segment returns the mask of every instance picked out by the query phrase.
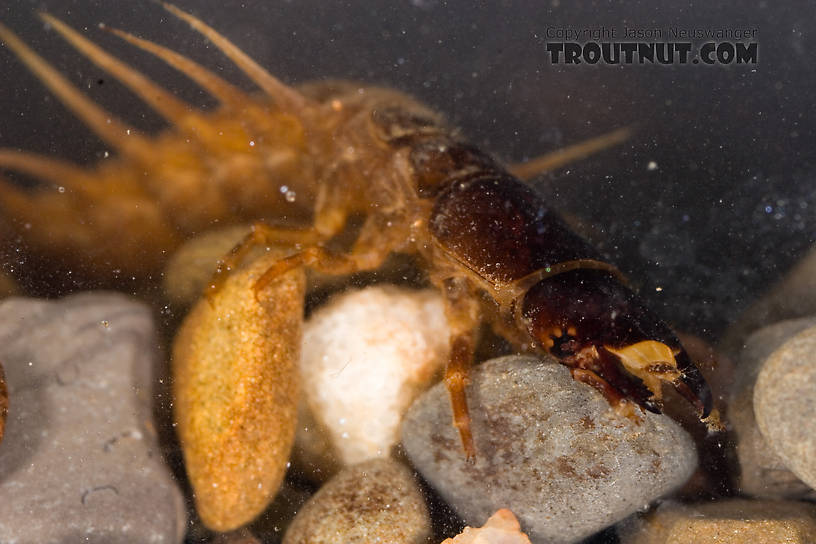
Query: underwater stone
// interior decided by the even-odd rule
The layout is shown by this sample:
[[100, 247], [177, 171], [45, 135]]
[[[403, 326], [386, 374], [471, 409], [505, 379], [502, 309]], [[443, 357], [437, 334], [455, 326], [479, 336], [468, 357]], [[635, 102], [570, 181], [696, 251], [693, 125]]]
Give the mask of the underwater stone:
[[667, 501], [648, 514], [632, 516], [616, 528], [622, 544], [744, 544], [765, 543], [806, 544], [816, 541], [816, 506], [801, 502], [787, 501], [731, 499], [692, 505], [688, 505]]
[[508, 508], [515, 514], [531, 540], [552, 543], [574, 543], [618, 521], [682, 485], [694, 471], [697, 461], [695, 446], [686, 432], [667, 416], [640, 412], [640, 424], [618, 415], [595, 389], [571, 379], [569, 369], [548, 358], [543, 360], [527, 356], [510, 356], [489, 361], [473, 369], [468, 394], [476, 451], [475, 463], [467, 463], [457, 431], [453, 428], [450, 401], [442, 383], [421, 396], [408, 411], [402, 427], [403, 444], [412, 463], [441, 495], [471, 526], [480, 523], [499, 508]]
[[302, 269], [289, 270], [256, 292], [256, 282], [280, 258], [280, 254], [270, 252], [227, 275], [218, 291], [198, 301], [184, 320], [173, 341], [172, 360], [174, 415], [187, 473], [193, 489], [197, 512], [207, 528], [222, 532], [230, 531], [250, 522], [268, 506], [281, 486], [294, 441], [299, 393], [297, 367], [301, 346], [305, 275]]
[[773, 450], [796, 476], [812, 488], [816, 489], [816, 406], [816, 327], [811, 327], [793, 336], [772, 353], [763, 364], [754, 389], [754, 411], [759, 429]]
[[108, 293], [90, 293], [71, 296], [55, 302], [11, 297], [0, 303], [0, 357], [6, 368], [10, 401], [7, 432], [0, 451], [0, 542], [39, 543], [103, 542], [110, 543], [150, 542], [165, 543], [181, 542], [186, 528], [186, 510], [183, 497], [163, 463], [152, 419], [153, 373], [158, 362], [157, 343], [150, 309], [126, 296]]
[[446, 539], [442, 544], [531, 544], [526, 534], [522, 532], [518, 521], [509, 509], [500, 509], [488, 519], [484, 526], [477, 528], [467, 527], [458, 535], [453, 538]]
[[344, 469], [325, 484], [303, 507], [290, 526], [282, 544], [332, 544], [341, 542], [345, 544], [387, 543], [418, 544], [427, 542], [431, 531], [429, 514], [418, 485], [409, 469], [397, 461], [386, 459], [374, 459]]
[[816, 326], [816, 318], [808, 318], [783, 321], [757, 330], [746, 340], [739, 358], [739, 369], [732, 390], [727, 420], [733, 427], [736, 438], [736, 451], [740, 465], [739, 490], [743, 493], [757, 497], [778, 498], [816, 498], [816, 492], [792, 473], [783, 459], [774, 451], [758, 428], [754, 411], [754, 390], [756, 381], [763, 364], [774, 351], [787, 340], [806, 329]]
[[301, 462], [317, 481], [331, 475], [336, 468], [391, 455], [391, 448], [399, 442], [399, 429], [404, 414], [415, 398], [430, 385], [444, 366], [449, 354], [449, 331], [441, 293], [433, 289], [418, 290], [389, 286], [374, 286], [343, 293], [315, 312], [305, 324], [301, 368], [304, 402], [298, 432], [298, 455]]

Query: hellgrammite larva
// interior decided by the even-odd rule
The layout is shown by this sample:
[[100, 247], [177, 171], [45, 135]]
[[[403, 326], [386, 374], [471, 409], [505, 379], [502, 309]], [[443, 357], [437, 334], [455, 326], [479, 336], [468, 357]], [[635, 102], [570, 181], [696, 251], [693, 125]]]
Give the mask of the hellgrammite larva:
[[[121, 81], [170, 123], [170, 128], [151, 139], [94, 104], [5, 27], [0, 26], [0, 38], [76, 116], [119, 153], [87, 170], [64, 161], [13, 150], [0, 150], [0, 167], [36, 177], [60, 188], [29, 191], [3, 181], [0, 202], [10, 230], [23, 237], [32, 252], [108, 276], [116, 269], [135, 275], [153, 274], [180, 241], [213, 225], [257, 221], [244, 242], [220, 264], [220, 274], [226, 274], [253, 245], [283, 242], [302, 249], [279, 261], [258, 280], [258, 290], [286, 271], [299, 266], [339, 275], [377, 269], [393, 251], [416, 255], [428, 270], [429, 281], [443, 292], [452, 333], [445, 380], [466, 457], [475, 455], [465, 391], [480, 324], [484, 319], [515, 345], [551, 355], [570, 368], [573, 378], [597, 388], [618, 411], [637, 420], [635, 405], [654, 412], [661, 410], [661, 384], [668, 383], [690, 402], [711, 430], [720, 428], [708, 385], [673, 332], [621, 281], [619, 271], [578, 235], [528, 186], [484, 152], [467, 143], [435, 113], [399, 91], [336, 81], [313, 83], [297, 89], [286, 86], [201, 20], [167, 3], [164, 7], [206, 37], [262, 89], [261, 95], [249, 95], [179, 53], [116, 29], [106, 29], [184, 73], [219, 101], [220, 107], [208, 113], [183, 102], [50, 15], [40, 16], [83, 55]], [[621, 141], [619, 131], [515, 171], [522, 175]], [[327, 244], [345, 230], [350, 216], [366, 217], [353, 244], [344, 252], [330, 250]]]

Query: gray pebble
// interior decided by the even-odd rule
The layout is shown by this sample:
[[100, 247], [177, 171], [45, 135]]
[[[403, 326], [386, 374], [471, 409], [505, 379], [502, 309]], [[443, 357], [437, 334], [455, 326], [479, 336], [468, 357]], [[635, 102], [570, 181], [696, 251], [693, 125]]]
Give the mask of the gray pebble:
[[695, 470], [697, 459], [695, 447], [689, 436], [672, 419], [647, 412], [640, 425], [615, 413], [598, 391], [572, 380], [567, 367], [530, 357], [512, 356], [491, 360], [473, 369], [468, 393], [477, 457], [475, 463], [467, 463], [452, 421], [449, 396], [441, 383], [414, 402], [403, 423], [403, 443], [411, 461], [469, 525], [479, 525], [499, 508], [508, 508], [516, 515], [533, 542], [574, 543], [618, 521], [683, 484]]
[[151, 417], [152, 375], [158, 357], [151, 313], [147, 307], [119, 294], [88, 293], [69, 297], [56, 302], [12, 297], [0, 303], [0, 359], [6, 367], [10, 404], [5, 438], [0, 448], [0, 542], [32, 543], [127, 542], [180, 543], [187, 525], [183, 497], [162, 461]]
[[816, 327], [811, 327], [792, 337], [771, 355], [763, 365], [754, 389], [754, 410], [759, 429], [773, 450], [778, 454], [793, 473], [810, 487], [816, 489], [816, 395]]
[[391, 459], [376, 459], [345, 468], [330, 480], [308, 501], [295, 518], [286, 533], [283, 544], [366, 544], [381, 543], [420, 544], [426, 542], [430, 535], [430, 518], [422, 495], [410, 471], [403, 465]]
[[740, 466], [738, 486], [741, 492], [755, 497], [772, 498], [816, 498], [816, 493], [789, 470], [786, 464], [769, 445], [757, 425], [754, 413], [754, 387], [763, 363], [784, 342], [801, 331], [816, 325], [816, 318], [808, 318], [784, 321], [759, 329], [746, 340], [739, 358], [738, 373], [731, 392], [728, 419], [734, 430], [736, 441], [736, 451]]

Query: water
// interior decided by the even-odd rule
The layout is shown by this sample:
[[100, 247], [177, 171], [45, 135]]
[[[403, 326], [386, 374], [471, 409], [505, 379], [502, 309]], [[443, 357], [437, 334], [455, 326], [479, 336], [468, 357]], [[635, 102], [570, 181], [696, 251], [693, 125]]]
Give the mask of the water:
[[[264, 2], [250, 0], [237, 7], [211, 2], [183, 2], [180, 6], [195, 12], [287, 83], [297, 84], [318, 78], [342, 78], [395, 87], [412, 94], [444, 114], [476, 144], [511, 164], [627, 125], [636, 131], [628, 143], [536, 178], [534, 183], [552, 205], [620, 267], [644, 298], [676, 328], [715, 343], [744, 310], [811, 248], [816, 237], [816, 122], [810, 102], [816, 79], [811, 57], [813, 8], [803, 1], [776, 5], [762, 2], [740, 7], [682, 5], [596, 5], [590, 2], [476, 6], [463, 2], [423, 2], [327, 4], [320, 2]], [[253, 87], [242, 74], [196, 34], [152, 3], [62, 2], [49, 0], [37, 3], [9, 0], [0, 10], [0, 19], [95, 101], [148, 134], [164, 126], [162, 120], [105, 73], [80, 57], [36, 18], [35, 10], [45, 10], [78, 29], [90, 28], [88, 36], [191, 103], [212, 108], [213, 101], [176, 72], [93, 27], [100, 21], [175, 48], [247, 90]], [[552, 66], [545, 51], [546, 29], [551, 26], [672, 26], [759, 26], [759, 64], [755, 66]], [[33, 78], [6, 49], [1, 49], [0, 68], [4, 82], [0, 89], [0, 147], [18, 148], [87, 164], [109, 159], [110, 148], [98, 140]], [[55, 279], [36, 272], [37, 282], [22, 280], [35, 294], [92, 288], [79, 274]], [[12, 242], [2, 247], [3, 269], [29, 276], [32, 271], [22, 248]], [[16, 175], [15, 181], [30, 186], [32, 180]], [[295, 192], [286, 190], [286, 200], [296, 201]]]

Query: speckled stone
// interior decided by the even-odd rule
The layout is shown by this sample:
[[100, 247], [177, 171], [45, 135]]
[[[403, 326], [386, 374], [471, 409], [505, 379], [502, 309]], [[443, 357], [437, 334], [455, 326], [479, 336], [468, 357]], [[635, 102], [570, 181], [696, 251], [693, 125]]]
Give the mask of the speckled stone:
[[811, 327], [795, 335], [779, 347], [763, 364], [754, 389], [754, 411], [759, 429], [773, 450], [796, 476], [812, 488], [816, 488], [816, 414], [816, 327]]
[[618, 526], [617, 531], [622, 544], [754, 544], [760, 543], [809, 544], [816, 542], [816, 506], [802, 502], [762, 500], [755, 501], [735, 499], [695, 505], [684, 505], [674, 502], [665, 502], [649, 514], [633, 516]]
[[748, 338], [739, 357], [739, 366], [731, 393], [728, 421], [733, 427], [736, 439], [736, 452], [740, 463], [739, 488], [741, 492], [755, 497], [776, 498], [816, 498], [816, 492], [792, 473], [783, 460], [769, 445], [757, 426], [754, 410], [754, 387], [762, 365], [774, 350], [791, 337], [808, 328], [816, 326], [816, 319], [808, 318], [784, 321], [759, 329]]
[[352, 544], [387, 543], [416, 544], [425, 543], [430, 535], [430, 520], [423, 497], [409, 469], [396, 461], [387, 459], [375, 459], [344, 469], [323, 486], [303, 507], [290, 526], [283, 540], [283, 544]]
[[437, 385], [414, 402], [403, 423], [403, 444], [412, 463], [470, 525], [478, 524], [499, 508], [507, 508], [514, 512], [533, 542], [569, 543], [578, 541], [618, 521], [683, 484], [695, 470], [697, 459], [695, 447], [688, 435], [675, 422], [663, 415], [644, 413], [640, 424], [618, 415], [598, 392], [586, 385], [573, 381], [567, 368], [552, 361], [520, 356], [510, 356], [489, 361], [474, 369], [468, 392], [477, 457], [475, 463], [467, 463], [452, 421], [450, 401], [443, 384]]
[[294, 441], [299, 393], [297, 364], [301, 346], [305, 277], [302, 269], [289, 270], [259, 291], [255, 290], [256, 282], [281, 256], [270, 251], [230, 274], [217, 293], [199, 301], [187, 315], [173, 340], [172, 362], [174, 418], [198, 514], [208, 528], [223, 532], [230, 531], [249, 523], [267, 507], [281, 486]]
[[55, 301], [13, 298], [0, 302], [0, 358], [6, 367], [10, 404], [6, 436], [0, 450], [0, 543], [68, 543], [91, 542], [121, 543], [144, 542], [169, 543], [181, 542], [186, 528], [186, 511], [183, 498], [162, 460], [151, 416], [153, 373], [158, 361], [157, 341], [149, 308], [122, 295], [107, 293], [86, 293]]

